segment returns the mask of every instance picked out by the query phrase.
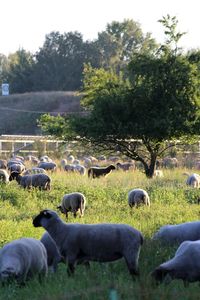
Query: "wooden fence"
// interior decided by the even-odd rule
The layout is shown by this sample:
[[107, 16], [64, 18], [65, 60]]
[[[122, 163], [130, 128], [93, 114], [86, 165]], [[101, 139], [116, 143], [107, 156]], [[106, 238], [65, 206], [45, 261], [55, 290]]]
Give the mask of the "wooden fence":
[[45, 153], [43, 154], [50, 152], [59, 151], [59, 147], [64, 144], [64, 142], [60, 140], [55, 140], [48, 136], [35, 136], [15, 135], [1, 135], [0, 138], [0, 156], [19, 153], [30, 154], [28, 153], [37, 154], [40, 152]]

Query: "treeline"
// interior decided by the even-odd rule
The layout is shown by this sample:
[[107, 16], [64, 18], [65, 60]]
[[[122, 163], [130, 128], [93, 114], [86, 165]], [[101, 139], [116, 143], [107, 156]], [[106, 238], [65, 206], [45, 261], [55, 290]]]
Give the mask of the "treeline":
[[153, 53], [157, 47], [156, 41], [152, 38], [150, 33], [143, 33], [139, 23], [129, 20], [125, 20], [122, 22], [113, 22], [107, 25], [106, 30], [99, 33], [96, 40], [88, 41], [84, 41], [81, 33], [77, 32], [68, 32], [62, 34], [58, 32], [52, 32], [46, 35], [43, 46], [34, 54], [29, 52], [24, 49], [20, 49], [7, 57], [0, 53], [0, 84], [6, 82], [10, 83], [10, 89], [11, 93], [20, 93], [36, 91], [77, 90], [81, 88], [82, 84], [84, 64], [89, 64], [94, 68], [103, 68], [106, 70], [112, 69], [119, 74], [127, 65], [130, 61], [133, 54], [137, 52], [146, 53]]

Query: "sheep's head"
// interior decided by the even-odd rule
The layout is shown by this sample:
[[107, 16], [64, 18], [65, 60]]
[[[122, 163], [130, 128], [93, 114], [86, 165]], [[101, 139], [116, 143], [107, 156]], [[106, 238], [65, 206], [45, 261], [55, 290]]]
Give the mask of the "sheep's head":
[[111, 165], [109, 166], [110, 170], [115, 170], [117, 168], [113, 165]]
[[51, 210], [46, 209], [42, 211], [33, 219], [33, 223], [34, 227], [44, 227], [44, 228], [48, 227], [50, 220], [54, 219], [59, 218], [56, 212], [52, 210]]
[[15, 171], [11, 172], [11, 173], [9, 177], [9, 181], [15, 180], [16, 179], [18, 181], [20, 174], [19, 176], [19, 172]]
[[57, 205], [57, 209], [62, 213], [66, 213], [65, 212], [62, 206], [60, 205], [58, 207]]
[[162, 268], [163, 267], [159, 267], [155, 269], [151, 274], [151, 275], [155, 280], [158, 284], [159, 283], [163, 282], [164, 279], [168, 272], [168, 271]]

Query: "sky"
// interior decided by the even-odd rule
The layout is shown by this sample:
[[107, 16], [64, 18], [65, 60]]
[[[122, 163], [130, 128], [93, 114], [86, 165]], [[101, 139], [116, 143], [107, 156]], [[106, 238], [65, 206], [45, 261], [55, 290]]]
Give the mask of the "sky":
[[0, 53], [7, 55], [13, 53], [22, 48], [33, 53], [37, 51], [42, 47], [45, 40], [45, 35], [53, 31], [59, 31], [60, 33], [77, 31], [82, 34], [84, 40], [95, 40], [98, 36], [98, 32], [106, 30], [106, 25], [114, 21], [122, 22], [125, 19], [131, 19], [140, 23], [143, 33], [151, 32], [153, 37], [159, 42], [164, 42], [164, 27], [157, 21], [168, 14], [172, 16], [176, 16], [178, 20], [178, 31], [188, 33], [182, 37], [179, 45], [185, 50], [200, 48], [200, 1], [198, 0], [139, 0], [57, 0], [0, 0]]

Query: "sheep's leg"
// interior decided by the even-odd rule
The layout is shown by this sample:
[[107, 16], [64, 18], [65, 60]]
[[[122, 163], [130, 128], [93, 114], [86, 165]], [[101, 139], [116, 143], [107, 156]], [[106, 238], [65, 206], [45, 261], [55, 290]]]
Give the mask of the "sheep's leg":
[[77, 215], [77, 212], [75, 211], [73, 213], [75, 219]]
[[74, 274], [75, 268], [75, 264], [77, 256], [74, 254], [70, 256], [68, 256], [68, 269], [67, 271], [69, 276], [72, 276], [70, 275]]
[[127, 251], [124, 255], [125, 260], [128, 268], [129, 272], [132, 276], [134, 279], [134, 276], [139, 276], [138, 262], [139, 254], [139, 250], [141, 249], [134, 249], [132, 250], [131, 248], [131, 251]]

